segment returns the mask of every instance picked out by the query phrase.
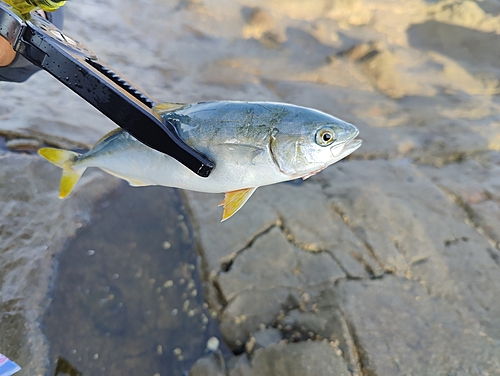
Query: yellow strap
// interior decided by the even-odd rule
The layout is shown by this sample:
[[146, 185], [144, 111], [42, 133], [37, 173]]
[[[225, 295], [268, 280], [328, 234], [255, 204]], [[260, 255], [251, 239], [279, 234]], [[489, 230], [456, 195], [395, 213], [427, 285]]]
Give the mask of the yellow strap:
[[55, 11], [66, 3], [66, 1], [39, 0], [3, 0], [10, 5], [16, 10], [23, 15], [27, 14], [33, 10], [39, 8], [45, 11], [50, 12]]

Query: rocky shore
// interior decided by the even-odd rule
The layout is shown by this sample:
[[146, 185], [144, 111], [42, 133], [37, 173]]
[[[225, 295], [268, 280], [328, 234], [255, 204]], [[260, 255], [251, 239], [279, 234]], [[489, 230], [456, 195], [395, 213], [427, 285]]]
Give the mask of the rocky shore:
[[[161, 101], [194, 102], [209, 100], [266, 100], [292, 103], [325, 111], [358, 126], [364, 145], [350, 157], [302, 183], [289, 183], [259, 188], [243, 209], [227, 222], [220, 223], [220, 195], [182, 192], [193, 223], [208, 306], [217, 313], [223, 339], [235, 355], [227, 359], [216, 352], [198, 360], [189, 373], [193, 376], [322, 375], [369, 376], [416, 375], [500, 375], [500, 108], [498, 97], [500, 90], [500, 4], [494, 0], [392, 1], [366, 0], [269, 1], [255, 0], [196, 0], [136, 2], [79, 0], [66, 4], [66, 32], [89, 46], [104, 60]], [[65, 242], [90, 221], [92, 204], [116, 187], [118, 180], [98, 171], [86, 174], [69, 200], [58, 200], [59, 171], [34, 154], [23, 153], [44, 144], [73, 148], [89, 147], [115, 125], [42, 71], [24, 84], [0, 83], [0, 242], [0, 350], [24, 367], [19, 375], [45, 375], [49, 350], [38, 320], [51, 302], [48, 297], [55, 271], [53, 256], [62, 252]]]

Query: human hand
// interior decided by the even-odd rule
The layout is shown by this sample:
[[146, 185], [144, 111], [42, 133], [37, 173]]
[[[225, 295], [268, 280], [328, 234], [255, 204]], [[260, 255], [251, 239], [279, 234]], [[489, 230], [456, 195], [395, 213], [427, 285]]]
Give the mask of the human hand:
[[[9, 42], [5, 39], [1, 37], [0, 38], [0, 67], [4, 67], [9, 65], [14, 61], [16, 54]], [[42, 10], [35, 10], [34, 12], [44, 18], [47, 18], [45, 12]]]
[[16, 55], [16, 53], [13, 49], [8, 41], [2, 37], [0, 37], [0, 67], [3, 67], [8, 65], [12, 63]]

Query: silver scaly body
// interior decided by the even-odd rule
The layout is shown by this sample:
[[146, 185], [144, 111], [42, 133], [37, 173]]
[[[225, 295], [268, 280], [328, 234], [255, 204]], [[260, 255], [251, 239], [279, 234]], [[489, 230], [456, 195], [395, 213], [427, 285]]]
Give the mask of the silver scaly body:
[[[113, 132], [99, 143], [89, 152], [78, 158], [74, 164], [76, 168], [98, 167], [135, 185], [160, 185], [210, 193], [219, 193], [272, 184], [293, 179], [336, 162], [335, 157], [330, 156], [320, 165], [299, 160], [301, 156], [294, 152], [299, 145], [291, 145], [289, 150], [283, 150], [289, 154], [290, 164], [295, 163], [299, 165], [292, 175], [282, 172], [273, 155], [271, 138], [293, 138], [296, 144], [301, 140], [305, 131], [313, 144], [316, 128], [329, 124], [336, 124], [341, 130], [337, 131], [338, 143], [352, 140], [359, 133], [353, 126], [331, 116], [318, 111], [291, 105], [265, 102], [206, 102], [192, 105], [161, 115], [174, 125], [182, 139], [190, 146], [211, 158], [215, 163], [216, 167], [208, 178], [200, 177], [169, 156], [149, 148], [124, 131]], [[339, 155], [340, 159], [346, 155]]]

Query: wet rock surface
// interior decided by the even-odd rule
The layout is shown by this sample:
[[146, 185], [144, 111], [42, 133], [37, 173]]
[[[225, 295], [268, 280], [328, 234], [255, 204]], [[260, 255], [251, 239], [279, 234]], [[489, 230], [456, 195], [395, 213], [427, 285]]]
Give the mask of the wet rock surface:
[[[219, 353], [204, 356], [191, 368], [191, 374], [240, 375], [500, 375], [500, 246], [500, 159], [498, 34], [500, 30], [500, 6], [493, 0], [478, 2], [463, 0], [386, 2], [375, 0], [337, 1], [167, 1], [136, 2], [83, 0], [67, 3], [66, 31], [91, 47], [101, 58], [159, 99], [178, 103], [221, 99], [282, 101], [317, 108], [359, 126], [364, 145], [352, 156], [299, 184], [291, 183], [259, 188], [242, 210], [227, 222], [220, 223], [220, 195], [183, 192], [195, 230], [207, 302], [217, 313], [225, 341], [236, 355], [222, 359]], [[71, 199], [61, 202], [57, 197], [59, 171], [34, 155], [21, 153], [45, 144], [74, 148], [89, 147], [114, 125], [43, 72], [24, 85], [0, 83], [0, 132], [2, 136], [0, 160], [0, 240], [0, 351], [22, 364], [24, 375], [45, 374], [49, 347], [40, 329], [39, 318], [49, 303], [47, 296], [54, 271], [52, 256], [60, 252], [66, 239], [90, 219], [91, 205], [117, 184], [115, 179], [103, 174], [86, 174]], [[110, 304], [93, 320], [110, 333], [119, 333], [124, 327]], [[26, 103], [34, 96], [45, 100]]]
[[53, 256], [59, 252], [68, 238], [74, 235], [76, 231], [90, 220], [90, 211], [91, 203], [113, 188], [117, 183], [100, 172], [87, 175], [82, 182], [82, 188], [89, 188], [77, 193], [72, 201], [62, 201], [57, 198], [57, 189], [59, 173], [35, 156], [9, 153], [1, 153], [0, 158], [0, 211], [2, 220], [0, 224], [0, 240], [2, 249], [0, 256], [0, 350], [23, 366], [23, 372], [27, 375], [43, 374], [47, 362], [48, 348], [40, 328], [39, 319], [49, 302], [47, 295], [54, 271]]
[[220, 337], [217, 322], [204, 304], [193, 238], [178, 191], [161, 187], [147, 187], [137, 190], [123, 183], [120, 188], [98, 203], [90, 224], [80, 230], [57, 259], [58, 267], [57, 281], [51, 295], [52, 301], [43, 318], [43, 332], [50, 341], [50, 367], [52, 375], [58, 358], [63, 357], [85, 375], [134, 374], [166, 374], [176, 376], [183, 376], [198, 358], [206, 353], [207, 343], [212, 336]]

